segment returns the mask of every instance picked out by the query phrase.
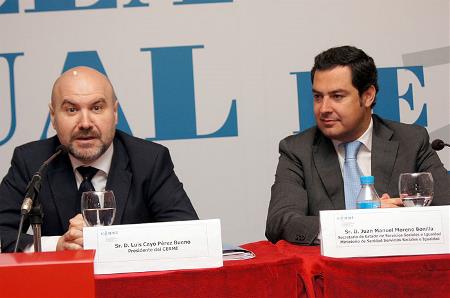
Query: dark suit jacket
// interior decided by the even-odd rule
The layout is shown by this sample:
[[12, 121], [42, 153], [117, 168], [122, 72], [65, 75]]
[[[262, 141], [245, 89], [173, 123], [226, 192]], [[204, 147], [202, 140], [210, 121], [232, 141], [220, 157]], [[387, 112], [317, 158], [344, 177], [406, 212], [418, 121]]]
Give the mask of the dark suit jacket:
[[[114, 224], [126, 224], [199, 219], [189, 199], [175, 173], [168, 149], [158, 144], [133, 137], [117, 130], [114, 140], [114, 151], [107, 181], [106, 189], [114, 191], [117, 206]], [[19, 224], [20, 209], [28, 182], [44, 161], [55, 152], [56, 147], [60, 144], [56, 136], [51, 138], [26, 144], [16, 148], [13, 155], [10, 169], [0, 185], [0, 235], [2, 242], [2, 251], [9, 251], [13, 250]], [[42, 236], [62, 235], [68, 230], [69, 219], [75, 216], [80, 205], [80, 199], [77, 194], [77, 185], [69, 157], [67, 155], [57, 157], [49, 166], [43, 177], [39, 197], [44, 213], [42, 228]], [[22, 234], [20, 249], [32, 243], [32, 237]], [[28, 222], [23, 231], [28, 229]]]
[[[266, 237], [273, 242], [283, 239], [293, 243], [306, 244], [312, 244], [319, 232], [319, 210], [345, 209], [343, 180], [337, 154], [331, 140], [324, 136], [316, 126], [297, 135], [290, 136], [282, 140], [279, 147], [280, 155], [271, 197], [266, 225]], [[373, 114], [373, 125], [371, 163], [371, 171], [375, 179], [375, 188], [379, 194], [387, 193], [392, 197], [398, 197], [398, 183], [399, 175], [404, 172], [431, 172], [434, 180], [434, 197], [431, 205], [450, 205], [450, 177], [437, 155], [430, 145], [427, 131], [422, 127], [384, 120]]]

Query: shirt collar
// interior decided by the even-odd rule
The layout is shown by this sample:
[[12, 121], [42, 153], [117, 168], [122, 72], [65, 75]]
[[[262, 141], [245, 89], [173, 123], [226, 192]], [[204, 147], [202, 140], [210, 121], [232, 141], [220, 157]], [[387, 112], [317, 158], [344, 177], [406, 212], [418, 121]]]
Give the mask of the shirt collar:
[[73, 157], [70, 153], [69, 156], [73, 169], [74, 173], [78, 167], [81, 166], [89, 166], [94, 167], [102, 171], [107, 175], [108, 175], [110, 169], [113, 153], [113, 142], [109, 147], [98, 159], [93, 162], [89, 164], [84, 163]]

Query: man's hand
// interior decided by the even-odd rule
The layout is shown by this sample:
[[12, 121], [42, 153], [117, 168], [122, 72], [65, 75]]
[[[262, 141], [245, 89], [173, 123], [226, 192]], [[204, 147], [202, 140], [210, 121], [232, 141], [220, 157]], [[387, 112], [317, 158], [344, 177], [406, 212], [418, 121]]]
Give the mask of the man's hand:
[[404, 206], [401, 198], [390, 198], [390, 196], [386, 193], [384, 193], [380, 199], [381, 201], [381, 208], [389, 208], [402, 207]]
[[69, 226], [68, 230], [64, 235], [59, 238], [56, 249], [57, 251], [66, 250], [79, 250], [83, 249], [83, 228], [85, 225], [82, 215], [79, 214], [69, 220]]

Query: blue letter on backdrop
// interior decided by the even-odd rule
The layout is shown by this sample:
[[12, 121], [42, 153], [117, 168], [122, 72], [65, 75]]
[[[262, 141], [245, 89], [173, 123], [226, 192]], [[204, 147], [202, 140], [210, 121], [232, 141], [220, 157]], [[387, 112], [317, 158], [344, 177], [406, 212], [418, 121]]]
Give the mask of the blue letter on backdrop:
[[236, 100], [232, 101], [231, 107], [226, 120], [222, 127], [212, 134], [202, 135], [197, 135], [196, 122], [194, 82], [192, 50], [196, 48], [203, 48], [203, 46], [182, 46], [178, 47], [148, 48], [140, 49], [143, 51], [147, 51], [151, 52], [152, 62], [152, 71], [155, 119], [155, 138], [152, 140], [165, 140], [182, 139], [223, 137], [238, 136], [237, 123]]
[[298, 108], [299, 122], [299, 126], [301, 132], [315, 125], [315, 121], [313, 109], [312, 90], [310, 72], [294, 72], [290, 74], [296, 75], [297, 83]]
[[220, 3], [229, 3], [234, 1], [232, 0], [180, 0], [172, 2], [175, 5], [194, 4], [203, 4]]
[[[380, 90], [377, 96], [377, 103], [374, 108], [374, 112], [388, 119], [400, 121], [399, 99], [403, 99], [407, 101], [411, 109], [414, 110], [414, 105], [412, 84], [410, 83], [405, 94], [402, 95], [398, 94], [398, 70], [407, 70], [413, 73], [419, 80], [422, 87], [424, 87], [424, 81], [423, 66], [412, 66], [410, 67], [401, 67], [379, 68], [378, 71]], [[425, 103], [421, 109], [420, 115], [414, 123], [423, 126], [427, 126], [427, 106]]]
[[139, 1], [141, 0], [133, 0], [131, 1], [127, 4], [122, 7], [124, 7], [128, 8], [129, 7], [146, 7], [150, 5], [147, 3], [143, 3]]
[[0, 14], [13, 13], [19, 13], [19, 9], [18, 0], [7, 0], [1, 5], [0, 6]]
[[[422, 66], [414, 66], [410, 67], [400, 67], [378, 68], [378, 81], [380, 90], [377, 96], [377, 102], [373, 112], [384, 118], [396, 121], [400, 121], [399, 99], [405, 99], [409, 105], [414, 110], [414, 101], [413, 97], [412, 84], [410, 83], [405, 94], [401, 95], [398, 94], [398, 70], [407, 70], [412, 72], [419, 80], [422, 87], [424, 87], [424, 75]], [[315, 125], [314, 113], [313, 112], [312, 87], [310, 76], [310, 72], [295, 72], [290, 74], [296, 75], [297, 81], [298, 104], [299, 114], [299, 121], [300, 131], [304, 131], [310, 127]], [[414, 123], [423, 126], [427, 126], [427, 107], [425, 103], [421, 110], [420, 115]]]
[[[81, 66], [87, 66], [93, 68], [107, 76], [106, 72], [96, 51], [86, 51], [82, 52], [69, 52], [66, 58], [62, 73], [74, 67]], [[132, 133], [129, 126], [124, 114], [119, 104], [118, 111], [118, 121], [117, 128], [131, 135]], [[50, 125], [50, 115], [48, 115], [41, 137], [41, 139], [47, 138], [49, 125]]]
[[16, 118], [15, 99], [15, 95], [14, 72], [14, 63], [16, 58], [25, 54], [21, 53], [6, 53], [4, 54], [0, 54], [0, 58], [3, 58], [7, 60], [9, 72], [10, 98], [10, 116], [11, 118], [9, 130], [5, 138], [0, 139], [0, 146], [4, 144], [9, 141], [9, 140], [13, 135], [15, 131], [16, 125]]
[[95, 3], [91, 5], [87, 6], [76, 6], [76, 0], [35, 0], [35, 9], [26, 9], [25, 12], [37, 12], [58, 11], [79, 10], [92, 9], [96, 9], [117, 8], [117, 0], [99, 0]]

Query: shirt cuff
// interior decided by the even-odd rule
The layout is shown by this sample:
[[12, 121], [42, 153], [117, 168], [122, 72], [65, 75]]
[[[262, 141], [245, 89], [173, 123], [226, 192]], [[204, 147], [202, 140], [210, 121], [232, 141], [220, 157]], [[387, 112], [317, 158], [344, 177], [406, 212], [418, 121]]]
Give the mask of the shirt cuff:
[[[46, 237], [41, 237], [41, 244], [42, 252], [45, 252], [56, 251], [56, 247], [59, 239], [61, 236], [44, 236]], [[34, 245], [32, 244], [25, 247], [24, 252], [34, 252]]]

